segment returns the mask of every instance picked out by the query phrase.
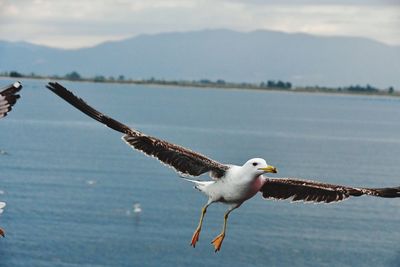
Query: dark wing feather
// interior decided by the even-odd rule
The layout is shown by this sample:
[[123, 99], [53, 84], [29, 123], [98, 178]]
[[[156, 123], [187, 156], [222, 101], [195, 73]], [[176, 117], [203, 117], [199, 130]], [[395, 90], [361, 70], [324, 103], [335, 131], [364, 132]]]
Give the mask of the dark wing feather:
[[198, 176], [209, 171], [212, 178], [219, 178], [223, 176], [228, 168], [228, 166], [224, 165], [205, 156], [180, 146], [168, 142], [142, 133], [119, 122], [103, 114], [91, 107], [83, 100], [74, 95], [74, 94], [58, 83], [50, 82], [47, 86], [47, 88], [84, 113], [94, 119], [117, 131], [124, 133], [123, 140], [129, 144], [132, 147], [148, 155], [156, 158], [165, 164], [173, 168], [182, 175], [187, 176]]
[[279, 178], [275, 179], [271, 178], [267, 178], [266, 182], [260, 190], [264, 198], [284, 200], [282, 199], [290, 199], [293, 201], [316, 202], [322, 202], [327, 203], [340, 201], [352, 196], [370, 195], [380, 197], [392, 198], [396, 197], [400, 197], [400, 187], [386, 188], [355, 188], [338, 185], [329, 184], [305, 180], [286, 178]]
[[13, 106], [20, 97], [21, 96], [16, 93], [19, 92], [22, 88], [22, 86], [20, 82], [15, 82], [15, 83], [8, 86], [2, 89], [0, 93], [0, 118], [6, 117], [7, 113], [11, 111]]
[[143, 135], [125, 134], [123, 138], [130, 146], [160, 160], [162, 162], [174, 168], [179, 173], [184, 176], [198, 176], [209, 171], [212, 178], [221, 178], [225, 173], [229, 166], [224, 165], [195, 152], [180, 146], [161, 140], [151, 136]]

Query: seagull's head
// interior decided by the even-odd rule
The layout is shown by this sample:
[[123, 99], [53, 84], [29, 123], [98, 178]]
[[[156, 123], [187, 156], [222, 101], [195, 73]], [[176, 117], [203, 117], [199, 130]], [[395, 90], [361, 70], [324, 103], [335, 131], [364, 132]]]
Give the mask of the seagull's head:
[[277, 173], [277, 169], [273, 166], [267, 164], [265, 160], [261, 158], [254, 158], [249, 160], [242, 166], [246, 169], [252, 172], [257, 176], [261, 175], [265, 173]]

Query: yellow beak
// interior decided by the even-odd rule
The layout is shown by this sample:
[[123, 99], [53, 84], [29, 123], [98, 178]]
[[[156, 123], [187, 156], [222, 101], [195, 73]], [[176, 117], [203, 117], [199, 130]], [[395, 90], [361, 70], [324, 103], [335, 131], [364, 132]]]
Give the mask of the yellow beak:
[[277, 169], [273, 166], [267, 166], [269, 167], [259, 168], [257, 169], [262, 170], [267, 173], [277, 173]]

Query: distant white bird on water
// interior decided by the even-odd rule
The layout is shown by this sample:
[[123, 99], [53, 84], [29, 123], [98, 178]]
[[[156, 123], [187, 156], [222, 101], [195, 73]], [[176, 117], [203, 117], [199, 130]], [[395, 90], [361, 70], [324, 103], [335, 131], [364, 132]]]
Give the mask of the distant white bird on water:
[[133, 212], [136, 214], [138, 214], [142, 212], [142, 209], [140, 203], [135, 203], [133, 206]]
[[96, 183], [96, 181], [94, 180], [90, 180], [86, 181], [87, 184], [91, 186], [95, 185]]
[[130, 209], [126, 211], [126, 215], [129, 216], [133, 213], [135, 217], [138, 217], [142, 211], [142, 209], [140, 203], [134, 203], [131, 209]]
[[131, 147], [157, 159], [174, 169], [182, 176], [199, 176], [207, 172], [213, 180], [209, 181], [201, 181], [184, 178], [194, 183], [196, 188], [207, 196], [208, 200], [202, 210], [199, 223], [192, 237], [190, 244], [194, 247], [199, 238], [204, 216], [209, 205], [216, 202], [221, 202], [227, 204], [228, 208], [224, 216], [224, 222], [222, 231], [212, 242], [215, 252], [219, 251], [225, 236], [228, 215], [245, 201], [249, 199], [259, 192], [267, 199], [290, 199], [294, 201], [317, 202], [329, 203], [343, 200], [351, 196], [367, 195], [390, 198], [400, 197], [400, 187], [388, 188], [357, 188], [328, 184], [305, 180], [286, 178], [271, 178], [262, 176], [266, 173], [277, 173], [276, 168], [267, 164], [265, 160], [260, 158], [254, 158], [249, 160], [242, 166], [220, 163], [205, 156], [185, 148], [145, 134], [127, 126], [99, 112], [74, 95], [60, 84], [51, 82], [47, 88], [87, 115], [113, 129], [124, 134], [122, 138]]
[[[17, 94], [22, 88], [22, 84], [20, 82], [16, 82], [0, 90], [0, 119], [5, 117], [12, 109], [12, 108], [20, 97], [21, 96]], [[0, 202], [0, 213], [2, 213], [5, 206], [5, 202]], [[3, 229], [0, 228], [0, 235], [4, 237], [5, 234]], [[6, 155], [7, 153], [6, 151], [2, 150], [0, 150], [0, 154]]]

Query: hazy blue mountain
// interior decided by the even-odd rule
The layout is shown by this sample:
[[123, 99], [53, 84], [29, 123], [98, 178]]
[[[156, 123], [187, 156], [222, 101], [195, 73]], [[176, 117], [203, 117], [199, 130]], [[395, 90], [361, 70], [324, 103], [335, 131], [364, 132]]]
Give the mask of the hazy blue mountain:
[[222, 79], [239, 82], [243, 81], [252, 82], [266, 81], [270, 79], [290, 81], [297, 85], [319, 85], [338, 86], [354, 84], [370, 84], [382, 87], [394, 86], [400, 89], [400, 46], [390, 46], [365, 38], [341, 37], [325, 37], [302, 34], [293, 34], [271, 31], [257, 31], [246, 33], [224, 30], [205, 30], [203, 31], [143, 35], [120, 41], [104, 43], [93, 47], [69, 50], [57, 49], [20, 42], [15, 43], [0, 41], [0, 71], [16, 70], [24, 73], [51, 74], [63, 75], [74, 70], [85, 76], [103, 75], [108, 76], [117, 76], [121, 74], [131, 78], [148, 78], [152, 77], [170, 79]]

